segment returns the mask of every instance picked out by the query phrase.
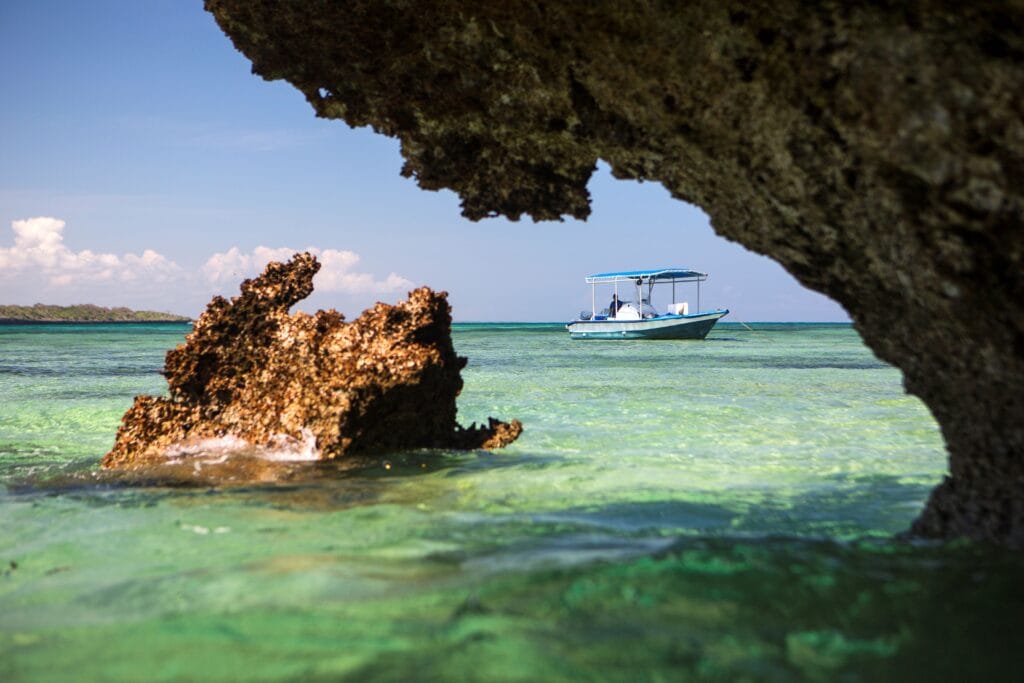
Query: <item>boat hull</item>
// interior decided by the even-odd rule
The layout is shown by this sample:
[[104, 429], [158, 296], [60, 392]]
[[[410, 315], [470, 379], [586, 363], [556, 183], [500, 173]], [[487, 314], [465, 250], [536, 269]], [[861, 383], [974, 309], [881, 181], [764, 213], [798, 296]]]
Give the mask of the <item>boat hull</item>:
[[727, 314], [727, 309], [710, 312], [687, 315], [668, 315], [650, 319], [630, 321], [605, 320], [575, 321], [566, 325], [572, 339], [704, 339], [720, 318]]

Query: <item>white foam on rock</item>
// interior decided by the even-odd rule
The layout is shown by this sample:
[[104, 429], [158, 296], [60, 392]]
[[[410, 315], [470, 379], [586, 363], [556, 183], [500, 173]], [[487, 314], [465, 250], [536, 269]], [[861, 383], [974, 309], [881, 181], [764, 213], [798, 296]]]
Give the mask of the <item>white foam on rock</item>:
[[304, 428], [300, 432], [302, 438], [298, 439], [285, 435], [275, 435], [271, 441], [271, 445], [257, 449], [257, 455], [262, 458], [275, 461], [314, 461], [320, 459], [320, 453], [316, 444], [316, 438], [312, 431]]
[[220, 462], [230, 454], [251, 447], [251, 444], [243, 439], [230, 435], [185, 441], [169, 447], [164, 454], [168, 459], [176, 459], [186, 457], [200, 457], [209, 462], [213, 461]]
[[193, 461], [197, 468], [201, 465], [221, 464], [231, 457], [240, 456], [254, 457], [275, 462], [300, 462], [315, 461], [320, 458], [320, 452], [317, 447], [315, 435], [309, 429], [301, 429], [301, 439], [282, 434], [274, 435], [266, 445], [256, 445], [244, 439], [230, 434], [218, 437], [190, 440], [169, 447], [164, 454], [168, 460], [178, 460], [186, 458]]

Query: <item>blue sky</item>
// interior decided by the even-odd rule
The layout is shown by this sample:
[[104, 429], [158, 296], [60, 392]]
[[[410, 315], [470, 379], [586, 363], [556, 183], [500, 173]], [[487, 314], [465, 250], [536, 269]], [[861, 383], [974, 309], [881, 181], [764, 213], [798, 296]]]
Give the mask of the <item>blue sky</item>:
[[594, 212], [587, 222], [468, 221], [459, 216], [458, 199], [452, 192], [425, 192], [399, 174], [398, 142], [338, 122], [317, 120], [301, 95], [285, 82], [268, 83], [250, 73], [250, 63], [237, 53], [198, 0], [97, 1], [4, 0], [0, 10], [0, 303], [100, 303], [198, 314], [213, 293], [236, 293], [238, 280], [287, 248], [316, 247], [327, 265], [304, 309], [334, 306], [351, 318], [377, 300], [396, 301], [414, 284], [448, 290], [456, 320], [568, 320], [590, 304], [584, 275], [608, 270], [671, 266], [696, 268], [712, 274], [702, 290], [702, 304], [730, 308], [732, 320], [848, 320], [844, 311], [832, 301], [802, 287], [777, 264], [716, 236], [701, 210], [674, 200], [658, 185], [613, 180], [603, 165], [590, 183]]

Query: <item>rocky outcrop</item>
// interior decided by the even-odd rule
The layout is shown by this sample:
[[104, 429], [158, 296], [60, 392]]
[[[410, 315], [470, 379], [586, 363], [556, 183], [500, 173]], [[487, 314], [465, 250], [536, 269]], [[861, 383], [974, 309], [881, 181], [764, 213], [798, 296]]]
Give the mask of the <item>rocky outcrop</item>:
[[326, 460], [359, 453], [378, 453], [415, 448], [499, 448], [515, 440], [523, 427], [517, 420], [507, 424], [491, 419], [486, 427], [463, 428], [456, 422], [456, 398], [463, 386], [460, 373], [467, 360], [456, 355], [450, 336], [450, 311], [445, 295], [423, 287], [410, 293], [409, 299], [393, 306], [379, 303], [350, 324], [335, 310], [289, 314], [290, 307], [313, 292], [312, 280], [320, 265], [310, 253], [302, 253], [286, 264], [270, 263], [260, 277], [242, 282], [241, 295], [229, 301], [215, 296], [183, 344], [168, 352], [164, 373], [169, 383], [169, 397], [138, 396], [123, 418], [114, 446], [101, 463], [106, 468], [148, 467], [234, 445], [242, 452], [251, 446], [275, 449], [301, 449]]
[[1020, 2], [710, 2], [591, 3], [553, 2], [476, 3], [463, 0], [360, 0], [342, 3], [280, 3], [263, 0], [206, 0], [208, 10], [264, 79], [287, 79], [302, 92], [318, 114], [400, 138], [406, 163], [402, 171], [427, 189], [451, 188], [461, 194], [465, 216], [584, 217], [590, 209], [586, 184], [599, 158], [608, 161], [617, 177], [660, 181], [675, 197], [704, 207], [718, 233], [777, 260], [802, 283], [841, 301], [876, 354], [903, 369], [907, 390], [925, 400], [940, 424], [950, 452], [950, 476], [935, 492], [913, 530], [928, 536], [964, 535], [1024, 546], [1024, 13]]

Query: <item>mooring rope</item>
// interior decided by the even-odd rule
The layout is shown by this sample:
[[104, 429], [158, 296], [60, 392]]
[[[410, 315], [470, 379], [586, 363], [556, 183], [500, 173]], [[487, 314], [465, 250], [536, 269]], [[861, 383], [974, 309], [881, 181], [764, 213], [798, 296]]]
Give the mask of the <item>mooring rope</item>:
[[735, 321], [737, 322], [753, 334], [764, 337], [770, 341], [774, 342], [774, 340], [768, 335], [758, 332], [752, 328], [744, 322], [740, 321]]

